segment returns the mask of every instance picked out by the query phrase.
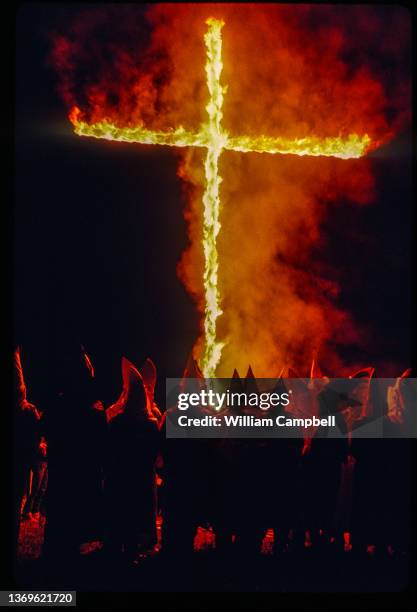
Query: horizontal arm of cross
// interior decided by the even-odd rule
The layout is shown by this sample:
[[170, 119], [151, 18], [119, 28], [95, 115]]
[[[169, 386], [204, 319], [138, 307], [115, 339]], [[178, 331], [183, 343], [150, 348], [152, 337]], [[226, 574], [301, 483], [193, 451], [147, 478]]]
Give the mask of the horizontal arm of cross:
[[269, 137], [265, 136], [253, 137], [229, 137], [226, 148], [234, 151], [247, 152], [253, 152], [275, 154], [289, 154], [301, 156], [317, 156], [336, 157], [344, 159], [354, 158], [358, 158], [364, 155], [369, 147], [371, 140], [367, 135], [361, 136], [353, 134], [345, 138], [339, 137], [329, 137], [321, 138], [313, 136], [295, 139], [291, 139], [280, 137]]
[[371, 141], [367, 135], [361, 136], [354, 134], [344, 137], [331, 137], [321, 138], [314, 136], [295, 139], [261, 136], [257, 137], [245, 136], [230, 137], [226, 134], [219, 134], [214, 142], [212, 132], [204, 128], [198, 132], [190, 132], [181, 127], [174, 130], [160, 131], [150, 130], [140, 126], [136, 127], [119, 127], [106, 120], [90, 124], [80, 120], [75, 115], [72, 119], [75, 131], [78, 135], [123, 142], [181, 147], [195, 146], [208, 148], [214, 146], [219, 146], [223, 149], [241, 152], [253, 152], [275, 154], [286, 154], [302, 156], [317, 156], [336, 157], [344, 159], [361, 157], [366, 153]]
[[188, 132], [182, 126], [174, 130], [162, 131], [156, 131], [147, 129], [140, 126], [136, 127], [127, 127], [121, 128], [107, 121], [102, 121], [90, 124], [82, 121], [73, 122], [74, 130], [77, 135], [123, 142], [160, 145], [182, 147], [194, 146], [207, 147], [207, 139], [200, 134]]

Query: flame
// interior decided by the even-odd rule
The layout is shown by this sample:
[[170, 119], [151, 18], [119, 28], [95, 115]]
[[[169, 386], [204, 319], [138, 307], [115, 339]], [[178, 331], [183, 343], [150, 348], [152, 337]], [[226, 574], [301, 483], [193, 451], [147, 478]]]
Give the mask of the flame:
[[344, 532], [343, 534], [344, 546], [344, 550], [345, 552], [349, 552], [352, 550], [351, 537], [351, 533], [349, 532]]
[[361, 157], [370, 150], [371, 140], [367, 134], [360, 136], [356, 134], [350, 134], [347, 138], [335, 137], [320, 138], [315, 136], [295, 139], [279, 138], [273, 138], [264, 136], [256, 137], [236, 137], [230, 139], [228, 149], [240, 152], [253, 152], [275, 154], [288, 154], [302, 156], [314, 156], [335, 157], [343, 159], [352, 159]]
[[222, 313], [219, 305], [220, 299], [218, 287], [218, 256], [216, 242], [221, 225], [219, 221], [220, 207], [219, 189], [221, 180], [218, 169], [218, 161], [225, 142], [221, 128], [223, 97], [224, 88], [220, 85], [220, 77], [222, 69], [221, 50], [221, 32], [224, 22], [210, 18], [206, 22], [209, 28], [205, 36], [207, 51], [206, 74], [210, 98], [206, 108], [209, 119], [205, 130], [209, 135], [209, 145], [204, 166], [205, 170], [206, 187], [203, 197], [204, 212], [203, 231], [203, 247], [205, 259], [204, 278], [205, 304], [205, 318], [204, 322], [205, 338], [205, 348], [202, 360], [202, 371], [206, 378], [214, 377], [216, 369], [221, 357], [221, 352], [224, 344], [216, 340], [216, 320]]
[[364, 155], [371, 149], [371, 138], [367, 135], [351, 134], [347, 137], [320, 137], [313, 135], [301, 138], [270, 137], [265, 135], [255, 136], [231, 136], [222, 126], [223, 113], [222, 108], [226, 86], [222, 85], [220, 79], [223, 66], [222, 59], [222, 41], [221, 32], [225, 21], [211, 17], [206, 20], [208, 28], [204, 36], [206, 48], [206, 83], [209, 94], [209, 99], [206, 108], [208, 119], [197, 132], [188, 131], [181, 124], [178, 128], [162, 131], [146, 129], [142, 124], [122, 127], [107, 119], [91, 123], [82, 120], [82, 112], [76, 105], [70, 110], [69, 118], [77, 135], [124, 142], [182, 147], [202, 147], [207, 149], [204, 165], [205, 175], [205, 189], [202, 197], [203, 205], [203, 227], [202, 246], [204, 254], [204, 272], [203, 276], [205, 305], [204, 322], [204, 350], [201, 360], [201, 369], [206, 378], [214, 377], [220, 360], [225, 342], [220, 342], [217, 338], [217, 319], [222, 313], [220, 305], [221, 300], [218, 284], [218, 261], [217, 238], [221, 228], [219, 219], [221, 206], [220, 193], [220, 186], [222, 179], [219, 173], [219, 159], [223, 150], [248, 153], [249, 152], [318, 157], [316, 156], [335, 157], [342, 159], [355, 159]]

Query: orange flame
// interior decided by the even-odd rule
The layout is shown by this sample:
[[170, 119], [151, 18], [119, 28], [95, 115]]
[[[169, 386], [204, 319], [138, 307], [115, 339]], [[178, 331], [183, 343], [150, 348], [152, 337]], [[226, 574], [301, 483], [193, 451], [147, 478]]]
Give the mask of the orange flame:
[[314, 135], [296, 139], [276, 138], [262, 135], [257, 137], [245, 136], [230, 137], [222, 126], [222, 117], [223, 95], [226, 89], [220, 82], [220, 78], [223, 65], [221, 52], [222, 46], [221, 32], [224, 22], [210, 17], [206, 21], [208, 28], [205, 37], [207, 52], [206, 71], [209, 100], [206, 106], [208, 121], [194, 134], [185, 130], [182, 126], [166, 132], [149, 130], [141, 125], [133, 127], [120, 127], [106, 120], [90, 124], [81, 120], [79, 108], [73, 107], [69, 115], [77, 135], [127, 142], [185, 147], [194, 146], [208, 148], [204, 165], [205, 171], [205, 190], [203, 196], [204, 219], [202, 244], [205, 261], [204, 277], [205, 305], [204, 329], [205, 333], [205, 349], [201, 361], [202, 371], [206, 378], [214, 377], [221, 358], [221, 353], [224, 343], [217, 340], [216, 329], [217, 318], [222, 314], [218, 284], [218, 255], [216, 242], [221, 226], [219, 221], [220, 207], [220, 195], [219, 191], [221, 180], [218, 168], [219, 158], [223, 149], [240, 152], [255, 152], [260, 153], [334, 157], [345, 159], [361, 157], [370, 147], [371, 140], [367, 134], [360, 136], [351, 133], [347, 138], [335, 137], [320, 138]]
[[[409, 118], [409, 84], [391, 71], [390, 83], [384, 84], [377, 62], [385, 69], [386, 60], [395, 56], [398, 68], [406, 54], [409, 26], [404, 12], [392, 10], [393, 30], [405, 35], [386, 38], [385, 17], [369, 7], [348, 8], [341, 16], [337, 8], [323, 6], [166, 4], [153, 6], [147, 16], [153, 27], [149, 45], [137, 56], [131, 49], [134, 33], [123, 25], [131, 35], [118, 42], [109, 41], [110, 63], [98, 60], [97, 46], [107, 44], [102, 38], [91, 36], [94, 18], [79, 20], [74, 30], [77, 36], [56, 39], [55, 60], [62, 76], [61, 90], [72, 109], [70, 117], [77, 134], [99, 138], [183, 148], [180, 177], [197, 187], [187, 215], [191, 245], [183, 257], [178, 271], [203, 313], [202, 337], [195, 350], [204, 374], [230, 375], [234, 367], [241, 369], [252, 361], [259, 376], [274, 376], [285, 363], [292, 363], [306, 373], [312, 349], [319, 349], [328, 371], [347, 372], [339, 355], [339, 346], [363, 342], [360, 328], [337, 306], [338, 284], [329, 280], [319, 262], [311, 262], [311, 250], [321, 242], [320, 225], [326, 213], [324, 203], [337, 202], [342, 193], [345, 201], [367, 204], [375, 197], [371, 160], [354, 161], [389, 140]], [[87, 57], [96, 71], [78, 94], [73, 74]], [[220, 23], [226, 22], [222, 41]], [[205, 163], [199, 151], [207, 153]], [[281, 153], [279, 164], [273, 157]]]

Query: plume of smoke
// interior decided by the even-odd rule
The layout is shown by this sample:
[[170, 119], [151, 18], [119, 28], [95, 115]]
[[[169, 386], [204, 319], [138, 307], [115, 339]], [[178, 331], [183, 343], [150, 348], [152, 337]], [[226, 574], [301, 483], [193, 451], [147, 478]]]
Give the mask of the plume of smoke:
[[[195, 130], [205, 119], [206, 100], [204, 31], [207, 16], [224, 19], [222, 83], [227, 84], [224, 107], [224, 126], [233, 134], [303, 137], [308, 135], [331, 136], [367, 133], [378, 146], [393, 137], [408, 122], [410, 114], [410, 20], [407, 11], [399, 7], [223, 4], [164, 4], [152, 6], [144, 16], [135, 7], [96, 9], [82, 13], [65, 33], [54, 35], [52, 61], [58, 70], [60, 90], [68, 106], [78, 105], [89, 121], [108, 118], [122, 125], [142, 123], [151, 128], [184, 127]], [[254, 365], [257, 375], [273, 376], [287, 363], [304, 372], [310, 367], [312, 353], [318, 351], [327, 371], [340, 374], [346, 371], [338, 349], [346, 344], [367, 342], [367, 335], [338, 304], [339, 287], [319, 261], [312, 261], [312, 251], [326, 239], [321, 232], [322, 222], [342, 200], [350, 205], [368, 205], [377, 199], [371, 159], [342, 160], [225, 153], [220, 160], [222, 209], [221, 216], [222, 229], [218, 241], [220, 264], [219, 277], [224, 315], [219, 319], [219, 336], [227, 341], [218, 374], [229, 376], [235, 367], [244, 370], [249, 362]], [[185, 214], [191, 244], [179, 263], [178, 274], [203, 312], [201, 229], [201, 198], [204, 180], [201, 151], [182, 151], [178, 174], [185, 183]]]

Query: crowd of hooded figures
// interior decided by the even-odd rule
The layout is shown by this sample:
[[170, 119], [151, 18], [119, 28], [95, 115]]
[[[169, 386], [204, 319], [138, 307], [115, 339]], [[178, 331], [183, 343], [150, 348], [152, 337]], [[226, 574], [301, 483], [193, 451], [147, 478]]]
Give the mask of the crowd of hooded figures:
[[[52, 562], [75, 558], [84, 542], [100, 541], [108, 554], [133, 560], [156, 553], [178, 556], [192, 553], [196, 529], [210, 526], [215, 535], [215, 555], [234, 550], [252, 555], [258, 555], [265, 532], [274, 529], [274, 554], [313, 548], [317, 550], [330, 548], [393, 555], [407, 551], [409, 491], [408, 481], [409, 447], [406, 439], [321, 439], [315, 436], [307, 442], [301, 438], [268, 439], [166, 439], [164, 418], [153, 399], [156, 372], [150, 359], [140, 371], [126, 359], [122, 360], [123, 391], [116, 403], [105, 409], [98, 395], [92, 362], [84, 351], [77, 352], [62, 382], [42, 409], [28, 402], [19, 349], [15, 353], [14, 476], [14, 540], [17, 548], [19, 529], [23, 522], [44, 515], [46, 519], [42, 556]], [[162, 543], [157, 538], [157, 514], [162, 518]], [[395, 426], [389, 416], [385, 415], [386, 426]]]

